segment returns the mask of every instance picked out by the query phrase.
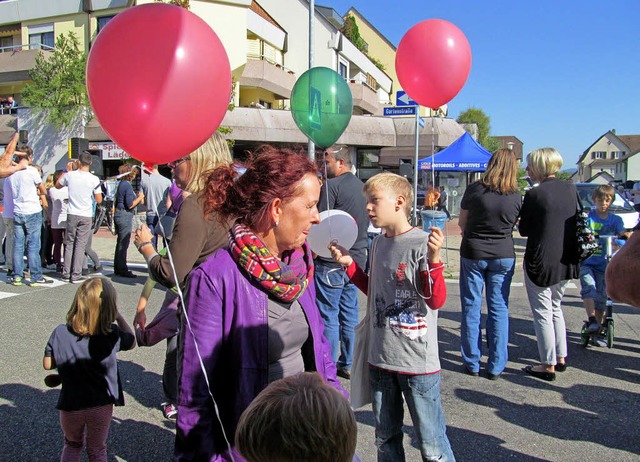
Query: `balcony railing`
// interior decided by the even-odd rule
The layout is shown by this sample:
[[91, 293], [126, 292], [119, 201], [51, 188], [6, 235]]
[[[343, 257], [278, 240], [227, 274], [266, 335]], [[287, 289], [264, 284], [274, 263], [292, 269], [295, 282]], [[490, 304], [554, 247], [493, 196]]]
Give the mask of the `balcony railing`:
[[0, 115], [5, 115], [12, 114], [17, 115], [17, 111], [19, 108], [23, 108], [26, 107], [21, 105], [11, 108], [5, 107], [0, 105]]
[[248, 54], [247, 57], [249, 59], [258, 60], [262, 60], [267, 62], [290, 73], [294, 73], [294, 71], [286, 67], [274, 60], [264, 55], [252, 54]]
[[36, 50], [55, 51], [55, 48], [44, 44], [26, 44], [22, 45], [14, 45], [10, 46], [0, 47], [0, 53], [7, 52], [14, 52], [12, 53], [19, 52], [25, 50]]

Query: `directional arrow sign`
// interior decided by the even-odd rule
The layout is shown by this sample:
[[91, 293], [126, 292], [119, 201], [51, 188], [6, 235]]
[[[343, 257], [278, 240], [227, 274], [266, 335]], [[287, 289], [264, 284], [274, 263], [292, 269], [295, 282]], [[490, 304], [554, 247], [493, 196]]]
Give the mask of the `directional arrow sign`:
[[417, 106], [418, 104], [407, 95], [406, 92], [402, 91], [397, 91], [396, 96], [396, 106]]

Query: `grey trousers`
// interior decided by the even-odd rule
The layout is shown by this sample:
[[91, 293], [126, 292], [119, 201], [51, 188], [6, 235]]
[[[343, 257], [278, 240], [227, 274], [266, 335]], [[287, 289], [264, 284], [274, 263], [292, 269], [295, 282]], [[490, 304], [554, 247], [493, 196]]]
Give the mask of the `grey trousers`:
[[64, 255], [63, 278], [70, 277], [74, 279], [80, 278], [81, 276], [87, 243], [92, 231], [92, 218], [68, 214], [67, 217], [67, 225], [65, 237], [65, 250]]
[[566, 327], [561, 305], [563, 295], [570, 281], [566, 280], [549, 287], [539, 287], [530, 280], [525, 269], [524, 274], [527, 293], [532, 312], [540, 359], [541, 363], [547, 365], [555, 365], [558, 357], [567, 357]]
[[88, 269], [88, 259], [90, 259], [95, 267], [100, 267], [100, 261], [98, 256], [92, 248], [92, 244], [93, 230], [91, 230], [88, 237], [86, 246], [85, 253], [88, 258], [83, 259], [83, 269]]

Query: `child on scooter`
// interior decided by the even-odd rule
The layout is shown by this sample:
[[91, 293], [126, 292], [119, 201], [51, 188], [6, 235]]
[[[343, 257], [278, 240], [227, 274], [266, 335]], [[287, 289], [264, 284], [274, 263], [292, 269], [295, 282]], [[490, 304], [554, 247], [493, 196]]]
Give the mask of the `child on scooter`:
[[[588, 318], [587, 333], [596, 333], [600, 331], [605, 315], [607, 297], [605, 283], [605, 272], [608, 261], [605, 254], [603, 239], [599, 239], [599, 246], [594, 254], [582, 263], [580, 269], [581, 295]], [[592, 231], [598, 236], [616, 235], [622, 238], [626, 238], [626, 231], [621, 217], [609, 212], [610, 207], [615, 197], [615, 191], [613, 187], [608, 185], [600, 185], [594, 190], [592, 197], [595, 207], [589, 212], [589, 220]]]

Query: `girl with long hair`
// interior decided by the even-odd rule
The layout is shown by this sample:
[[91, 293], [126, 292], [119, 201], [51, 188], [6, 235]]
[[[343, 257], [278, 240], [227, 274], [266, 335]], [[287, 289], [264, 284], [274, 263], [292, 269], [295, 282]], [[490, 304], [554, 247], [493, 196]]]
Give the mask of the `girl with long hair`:
[[83, 282], [76, 294], [64, 324], [59, 325], [52, 333], [46, 346], [42, 366], [47, 370], [57, 368], [62, 387], [56, 408], [60, 410], [60, 421], [64, 436], [64, 444], [61, 461], [79, 461], [85, 445], [89, 461], [107, 461], [106, 443], [114, 406], [124, 405], [124, 398], [118, 371], [116, 356], [117, 351], [133, 349], [135, 345], [134, 334], [118, 310], [116, 290], [106, 278], [92, 278]]
[[462, 312], [461, 337], [461, 349], [465, 373], [474, 376], [479, 375], [482, 346], [481, 310], [483, 289], [486, 290], [487, 309], [486, 334], [488, 357], [485, 375], [491, 380], [497, 379], [505, 368], [508, 358], [509, 317], [508, 312], [510, 285], [514, 273], [515, 256], [512, 232], [521, 208], [521, 198], [517, 182], [518, 163], [514, 153], [508, 149], [498, 149], [490, 159], [486, 171], [481, 180], [470, 185], [466, 190], [461, 203], [459, 222], [463, 237], [460, 249], [460, 293]]

